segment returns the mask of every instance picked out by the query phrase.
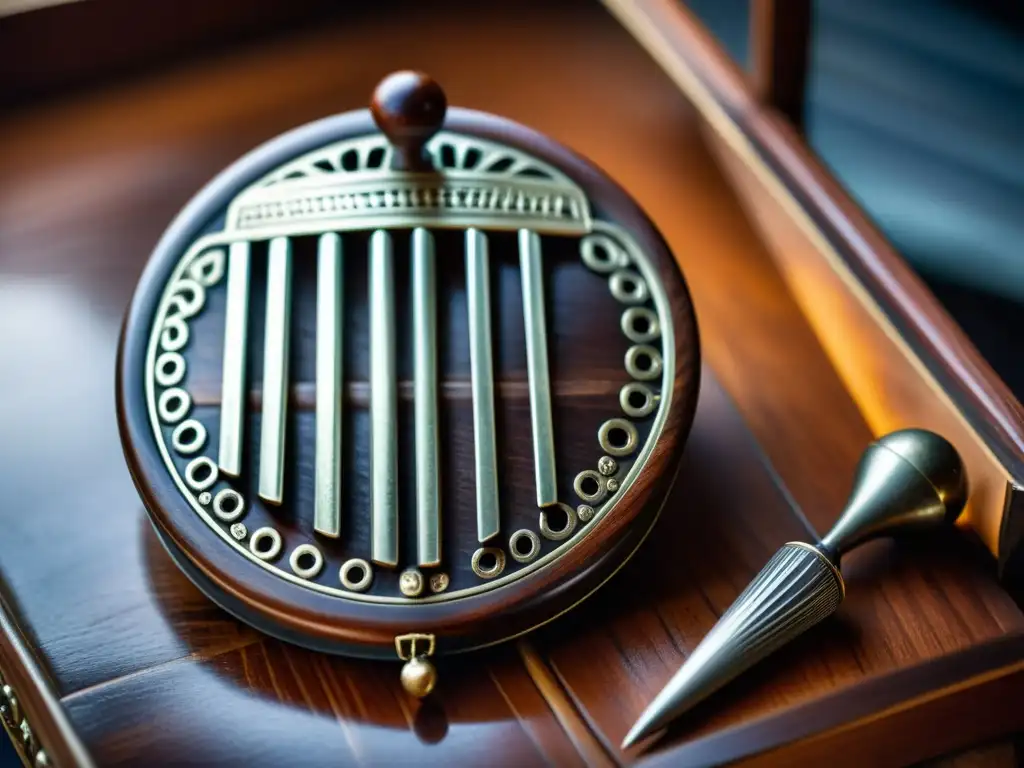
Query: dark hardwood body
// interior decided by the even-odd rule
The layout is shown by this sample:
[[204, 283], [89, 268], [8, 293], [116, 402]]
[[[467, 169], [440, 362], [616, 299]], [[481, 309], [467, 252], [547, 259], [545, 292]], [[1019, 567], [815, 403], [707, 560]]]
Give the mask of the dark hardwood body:
[[[391, 606], [348, 600], [287, 582], [225, 547], [182, 497], [157, 452], [147, 406], [144, 381], [150, 326], [165, 284], [186, 247], [223, 215], [223, 209], [239, 192], [287, 160], [340, 140], [377, 133], [368, 110], [344, 114], [299, 127], [251, 152], [212, 181], [170, 225], [143, 274], [126, 317], [117, 367], [118, 417], [130, 470], [162, 539], [229, 611], [274, 634], [322, 651], [394, 657], [395, 637], [411, 632], [435, 634], [439, 653], [465, 650], [514, 637], [548, 621], [586, 597], [627, 560], [649, 532], [673, 480], [697, 400], [700, 360], [696, 323], [686, 284], [663, 240], [630, 197], [594, 167], [533, 130], [498, 117], [464, 109], [448, 109], [444, 129], [458, 135], [475, 136], [523, 150], [578, 182], [591, 204], [594, 218], [624, 227], [653, 266], [667, 301], [674, 336], [672, 394], [660, 436], [653, 436], [650, 418], [637, 420], [641, 446], [653, 439], [652, 452], [642, 472], [610, 513], [589, 524], [580, 523], [568, 552], [509, 585], [440, 603]], [[620, 369], [628, 344], [617, 327], [622, 307], [609, 296], [605, 281], [592, 275], [573, 254], [577, 239], [543, 237], [551, 340], [556, 445], [563, 499], [572, 498], [572, 476], [601, 457], [595, 434], [602, 421], [621, 415], [617, 390], [631, 379]], [[518, 277], [502, 265], [515, 250], [501, 233], [491, 236], [496, 305], [494, 318], [503, 536], [525, 526], [533, 528], [538, 511], [532, 500], [532, 445], [528, 402], [508, 385], [525, 384], [521, 297], [508, 285]], [[450, 539], [444, 563], [453, 591], [484, 584], [470, 572], [465, 542], [475, 542], [475, 485], [461, 478], [472, 475], [473, 425], [470, 402], [446, 400], [442, 409], [443, 517]], [[351, 556], [365, 556], [369, 536], [368, 419], [358, 410], [350, 416], [343, 484], [361, 487], [346, 495], [345, 518], [354, 519], [340, 544], [314, 539], [327, 555], [318, 582], [334, 586], [342, 547]], [[437, 232], [442, 384], [469, 376], [463, 269], [451, 265], [462, 253], [455, 233]], [[295, 438], [289, 440], [291, 494], [263, 522], [302, 530], [303, 540], [311, 539], [312, 486], [312, 415], [309, 401], [292, 404]], [[291, 376], [297, 387], [313, 392], [314, 334], [307, 309], [315, 304], [313, 241], [296, 242]], [[370, 350], [363, 324], [368, 316], [365, 267], [357, 262], [362, 247], [349, 241], [345, 280], [361, 286], [345, 298], [346, 319], [346, 386], [367, 386]], [[190, 341], [189, 392], [208, 393], [200, 402], [216, 406], [223, 335], [222, 306], [196, 319]], [[398, 411], [402, 491], [413, 489], [409, 408]], [[398, 572], [378, 568], [370, 593], [395, 595]], [[403, 332], [398, 346], [398, 379], [409, 381], [410, 341]], [[267, 282], [255, 266], [251, 292], [257, 305]], [[396, 292], [408, 296], [408, 267], [396, 268]], [[249, 354], [256, 382], [262, 365], [258, 338]], [[246, 467], [245, 497], [255, 499], [254, 475]], [[250, 308], [249, 325], [262, 328], [261, 308]], [[411, 555], [414, 542], [402, 523], [403, 550]], [[396, 259], [408, 260], [403, 238], [396, 236]], [[258, 416], [249, 417], [245, 435], [259, 434]], [[399, 329], [410, 327], [406, 308], [397, 313]], [[411, 512], [415, 499], [405, 492], [399, 506]], [[216, 445], [216, 422], [207, 415], [206, 427]], [[542, 558], [561, 543], [542, 542]], [[525, 568], [508, 557], [507, 573]]]
[[[0, 123], [0, 319], [13, 330], [3, 348], [18, 367], [0, 369], [0, 430], [20, 436], [0, 461], [0, 571], [9, 610], [96, 763], [136, 765], [216, 762], [366, 764], [616, 765], [639, 761], [703, 765], [743, 759], [785, 765], [802, 756], [892, 766], [926, 759], [1021, 729], [1015, 643], [1024, 633], [1024, 615], [998, 583], [986, 554], [965, 537], [874, 545], [849, 561], [849, 600], [834, 621], [729, 690], [646, 758], [615, 749], [632, 720], [778, 543], [826, 529], [843, 503], [857, 458], [872, 434], [701, 140], [699, 117], [629, 36], [590, 2], [560, 9], [545, 4], [493, 8], [486, 17], [445, 15], [435, 3], [427, 13], [389, 19], [387, 36], [372, 25], [333, 29], [281, 41], [273, 50], [244, 51], [5, 117]], [[692, 288], [708, 372], [672, 505], [632, 563], [592, 600], [523, 642], [450, 659], [434, 702], [417, 706], [400, 693], [394, 664], [330, 658], [267, 640], [212, 606], [172, 564], [153, 533], [121, 458], [111, 383], [119, 322], [146, 256], [173, 214], [197, 188], [246, 148], [313, 117], [360, 104], [382, 72], [408, 63], [424, 67], [448, 84], [451, 99], [519, 119], [586, 154], [624, 185], [660, 226]], [[1015, 765], [1013, 748], [979, 752], [989, 765]]]

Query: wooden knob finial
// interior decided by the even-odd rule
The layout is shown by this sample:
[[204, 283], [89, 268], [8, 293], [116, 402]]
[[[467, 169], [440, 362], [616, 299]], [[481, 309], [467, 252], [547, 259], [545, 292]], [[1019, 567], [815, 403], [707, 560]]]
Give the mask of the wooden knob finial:
[[379, 83], [374, 92], [370, 108], [376, 124], [395, 148], [393, 166], [397, 170], [428, 171], [433, 169], [431, 160], [424, 150], [426, 143], [442, 128], [447, 108], [447, 98], [439, 84], [426, 74], [415, 71], [402, 71], [391, 74]]

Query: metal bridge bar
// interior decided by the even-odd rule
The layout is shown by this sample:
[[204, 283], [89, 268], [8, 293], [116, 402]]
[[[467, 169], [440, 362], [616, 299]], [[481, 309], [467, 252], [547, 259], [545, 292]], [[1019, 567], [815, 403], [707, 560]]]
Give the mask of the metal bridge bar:
[[250, 244], [246, 242], [231, 243], [229, 251], [226, 296], [226, 308], [221, 397], [219, 463], [220, 470], [227, 475], [237, 477], [241, 472], [242, 446], [246, 398], [245, 382], [250, 262]]
[[394, 567], [398, 562], [397, 372], [395, 358], [395, 309], [392, 240], [388, 231], [378, 230], [371, 235], [369, 281], [370, 306], [371, 476], [372, 560], [377, 564]]
[[259, 496], [270, 503], [280, 504], [283, 500], [284, 460], [288, 389], [289, 336], [292, 261], [290, 240], [285, 237], [277, 237], [270, 241], [267, 280], [266, 316], [264, 346], [263, 398], [259, 468]]
[[441, 563], [441, 521], [437, 398], [438, 382], [437, 365], [435, 252], [433, 235], [425, 229], [419, 227], [412, 232], [413, 338], [414, 344], [414, 387], [417, 523], [417, 549], [419, 566], [435, 566]]
[[490, 289], [487, 239], [479, 230], [471, 228], [466, 231], [466, 259], [468, 310], [475, 446], [475, 461], [478, 541], [484, 542], [499, 534], [500, 518], [497, 479], [496, 439], [492, 350]]
[[519, 233], [519, 245], [530, 401], [533, 439], [536, 491], [538, 508], [557, 504], [557, 483], [547, 342], [547, 336], [540, 236], [535, 232], [523, 228]]
[[343, 273], [341, 239], [338, 233], [324, 233], [319, 240], [317, 272], [317, 285], [315, 453], [315, 489], [314, 528], [317, 533], [335, 538], [340, 535], [341, 501], [341, 404], [343, 337], [341, 325], [343, 314]]

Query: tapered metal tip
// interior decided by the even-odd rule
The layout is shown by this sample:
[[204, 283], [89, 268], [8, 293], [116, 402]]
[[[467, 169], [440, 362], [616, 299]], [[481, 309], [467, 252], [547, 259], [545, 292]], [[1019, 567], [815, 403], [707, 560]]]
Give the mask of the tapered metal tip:
[[843, 600], [844, 588], [840, 574], [823, 553], [812, 546], [800, 543], [790, 543], [781, 548], [720, 619], [632, 727], [621, 746], [626, 749], [667, 726], [669, 722], [718, 690], [744, 671], [835, 611]]
[[665, 725], [650, 716], [657, 714], [649, 707], [644, 713], [639, 720], [635, 723], [621, 743], [621, 749], [626, 750], [630, 748], [646, 737], [655, 733]]

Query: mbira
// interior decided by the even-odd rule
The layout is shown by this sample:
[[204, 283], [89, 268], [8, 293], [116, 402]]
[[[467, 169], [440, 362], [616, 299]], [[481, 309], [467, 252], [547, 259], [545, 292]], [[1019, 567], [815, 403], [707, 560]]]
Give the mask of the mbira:
[[698, 339], [688, 291], [671, 253], [636, 204], [597, 169], [541, 135], [509, 121], [469, 110], [448, 109], [442, 89], [425, 75], [404, 71], [378, 85], [371, 108], [323, 119], [278, 137], [228, 168], [196, 196], [167, 230], [149, 261], [127, 314], [118, 363], [118, 414], [129, 467], [161, 541], [181, 569], [221, 607], [271, 635], [321, 651], [404, 659], [403, 682], [414, 695], [428, 694], [436, 676], [428, 656], [477, 648], [520, 635], [568, 610], [612, 575], [640, 545], [660, 512], [692, 419], [699, 380]]

